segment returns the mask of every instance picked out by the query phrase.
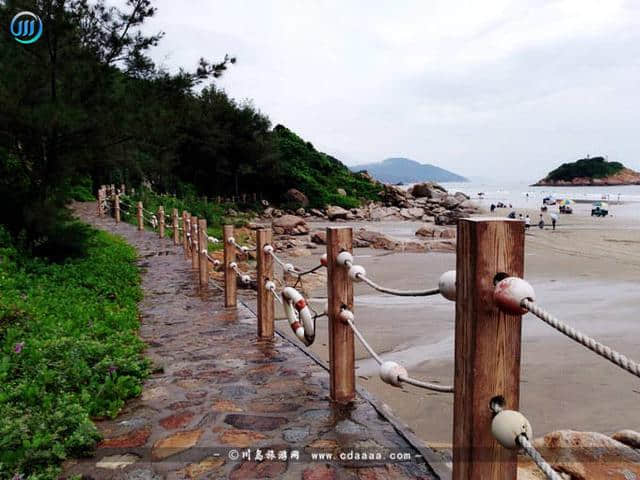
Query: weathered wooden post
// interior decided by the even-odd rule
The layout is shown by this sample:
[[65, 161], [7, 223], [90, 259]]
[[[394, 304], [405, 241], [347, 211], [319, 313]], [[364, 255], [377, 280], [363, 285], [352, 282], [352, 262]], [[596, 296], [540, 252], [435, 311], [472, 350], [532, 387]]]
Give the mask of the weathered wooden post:
[[231, 225], [224, 225], [223, 230], [224, 252], [224, 272], [225, 294], [225, 307], [235, 307], [237, 304], [237, 296], [236, 273], [230, 266], [231, 263], [236, 261], [236, 253], [235, 246], [229, 242], [229, 238], [234, 237], [234, 227]]
[[114, 215], [115, 221], [116, 223], [120, 223], [120, 206], [119, 195], [116, 194], [114, 197]]
[[337, 257], [342, 251], [352, 252], [352, 227], [328, 227], [326, 231], [327, 235], [328, 278], [327, 282], [329, 325], [330, 383], [330, 396], [333, 401], [339, 403], [347, 403], [355, 399], [355, 361], [354, 338], [352, 329], [340, 319], [340, 314], [343, 307], [353, 311], [353, 285], [348, 276], [348, 268], [337, 263]]
[[524, 227], [522, 221], [493, 218], [459, 219], [457, 234], [455, 357], [453, 448], [453, 480], [513, 480], [517, 474], [517, 451], [504, 449], [494, 438], [491, 432], [492, 411], [489, 404], [498, 397], [504, 398], [504, 409], [519, 410], [521, 324], [521, 316], [505, 313], [498, 309], [493, 301], [494, 284], [504, 275], [522, 277], [524, 269]]
[[122, 183], [120, 187], [120, 191], [121, 195], [126, 195], [126, 187], [124, 183]]
[[115, 185], [113, 184], [111, 184], [110, 187], [109, 195], [112, 196], [110, 195], [114, 195], [116, 194]]
[[189, 241], [190, 235], [190, 217], [187, 211], [185, 209], [182, 214], [183, 222], [183, 247], [184, 251], [185, 259], [189, 259], [190, 247]]
[[198, 252], [199, 256], [199, 276], [200, 286], [204, 287], [208, 286], [208, 273], [209, 275], [207, 253], [208, 255], [208, 244], [207, 219], [200, 219], [198, 231], [199, 237], [199, 248]]
[[272, 292], [265, 288], [265, 283], [270, 280], [273, 280], [273, 257], [264, 251], [264, 246], [272, 244], [272, 232], [270, 228], [262, 228], [257, 231], [257, 305], [258, 309], [257, 330], [257, 334], [259, 338], [272, 338], [274, 334], [274, 298]]
[[137, 215], [138, 231], [142, 231], [144, 230], [143, 211], [143, 204], [140, 200], [137, 204]]
[[173, 242], [176, 247], [179, 243], [179, 227], [178, 214], [178, 210], [177, 208], [173, 208], [172, 213], [172, 218], [173, 238]]
[[103, 197], [103, 193], [102, 189], [98, 189], [97, 194], [97, 214], [99, 217], [103, 216], [102, 205]]
[[192, 268], [195, 270], [199, 270], [199, 257], [198, 250], [199, 252], [198, 243], [198, 217], [192, 215], [191, 220], [191, 250]]
[[164, 238], [165, 232], [165, 219], [164, 210], [163, 206], [159, 206], [158, 209], [158, 218], [159, 232], [159, 236], [160, 238]]

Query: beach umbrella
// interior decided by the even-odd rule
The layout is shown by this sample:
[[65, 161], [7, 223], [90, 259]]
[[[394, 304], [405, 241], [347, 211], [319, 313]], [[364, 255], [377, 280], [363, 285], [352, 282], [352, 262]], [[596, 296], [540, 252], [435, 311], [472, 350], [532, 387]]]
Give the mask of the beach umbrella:
[[608, 207], [608, 204], [606, 202], [598, 201], [593, 203], [593, 206], [597, 207], [604, 208]]
[[576, 203], [572, 200], [568, 199], [563, 199], [560, 203], [560, 205], [565, 206], [566, 206]]

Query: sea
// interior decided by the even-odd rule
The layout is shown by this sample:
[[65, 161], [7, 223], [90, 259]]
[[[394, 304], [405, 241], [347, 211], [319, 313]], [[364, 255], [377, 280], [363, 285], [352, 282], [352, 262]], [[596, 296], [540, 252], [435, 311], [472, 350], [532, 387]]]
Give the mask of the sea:
[[568, 199], [575, 201], [579, 209], [589, 208], [592, 203], [600, 201], [607, 202], [609, 211], [619, 216], [640, 218], [640, 185], [614, 186], [604, 186], [600, 187], [588, 186], [564, 187], [534, 187], [524, 182], [471, 182], [456, 183], [448, 182], [440, 184], [451, 193], [459, 191], [464, 193], [487, 208], [493, 203], [501, 202], [515, 209], [531, 208], [536, 209], [541, 206], [544, 198], [551, 196], [557, 200]]

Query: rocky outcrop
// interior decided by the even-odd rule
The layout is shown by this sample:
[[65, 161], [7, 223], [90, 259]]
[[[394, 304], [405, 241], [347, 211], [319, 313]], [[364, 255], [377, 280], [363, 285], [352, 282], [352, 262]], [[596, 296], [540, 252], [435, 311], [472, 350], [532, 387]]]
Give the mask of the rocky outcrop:
[[[625, 480], [640, 478], [640, 452], [614, 439], [599, 433], [564, 430], [550, 433], [533, 441], [534, 445], [548, 463], [557, 471], [572, 480]], [[536, 465], [522, 457], [518, 471], [518, 480], [525, 480], [542, 478]]]
[[307, 234], [310, 230], [305, 220], [299, 216], [291, 215], [283, 215], [272, 222], [273, 233], [280, 235], [284, 234], [291, 235], [302, 235]]
[[285, 198], [287, 201], [294, 202], [299, 204], [303, 207], [307, 207], [309, 205], [309, 201], [306, 195], [302, 192], [294, 188], [290, 188], [285, 194]]
[[423, 183], [415, 184], [409, 191], [414, 197], [419, 198], [438, 198], [443, 195], [446, 195], [447, 193], [446, 189], [434, 182], [425, 182]]
[[326, 214], [329, 220], [333, 221], [339, 219], [343, 219], [345, 220], [350, 218], [350, 212], [341, 207], [337, 206], [329, 206], [326, 210]]
[[623, 168], [615, 174], [600, 178], [583, 176], [577, 176], [569, 180], [553, 180], [548, 177], [543, 178], [532, 186], [609, 186], [632, 185], [640, 185], [640, 173], [628, 168]]

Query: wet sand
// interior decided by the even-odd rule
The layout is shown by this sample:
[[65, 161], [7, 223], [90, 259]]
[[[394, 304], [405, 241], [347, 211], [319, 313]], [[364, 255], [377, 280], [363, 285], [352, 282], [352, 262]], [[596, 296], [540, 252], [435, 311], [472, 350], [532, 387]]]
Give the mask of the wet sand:
[[[614, 208], [625, 209], [615, 216], [602, 219], [589, 217], [589, 205], [576, 205], [574, 215], [561, 215], [557, 230], [531, 228], [526, 235], [525, 275], [535, 288], [540, 304], [567, 322], [635, 359], [640, 359], [640, 324], [637, 319], [640, 302], [640, 221], [635, 215], [640, 204], [630, 204]], [[640, 381], [560, 334], [530, 314], [523, 319], [521, 410], [531, 420], [536, 436], [558, 429], [590, 430], [609, 433], [625, 428], [640, 430]], [[452, 383], [453, 359], [454, 305], [441, 297], [417, 298], [389, 297], [358, 283], [355, 288], [356, 321], [365, 336], [384, 359], [400, 361], [415, 378], [448, 384]], [[433, 444], [448, 444], [451, 440], [453, 397], [449, 394], [432, 393], [409, 386], [394, 389], [378, 380], [376, 365], [361, 346], [357, 344], [358, 382], [382, 399], [425, 440]], [[374, 280], [394, 288], [429, 288], [435, 286], [441, 273], [455, 267], [455, 254], [429, 253], [392, 253], [380, 250], [356, 249], [357, 260]], [[399, 238], [411, 238], [421, 222], [359, 222], [351, 225], [384, 232]], [[317, 340], [311, 349], [327, 360], [327, 336], [326, 319], [319, 319]], [[297, 266], [313, 266], [324, 249], [317, 249], [318, 255], [291, 259]], [[313, 293], [316, 309], [321, 310], [326, 296], [325, 288], [317, 288]], [[284, 320], [277, 322], [283, 332], [291, 333]], [[530, 212], [534, 223], [538, 221], [539, 211]], [[508, 213], [503, 210], [494, 212], [496, 216]]]

